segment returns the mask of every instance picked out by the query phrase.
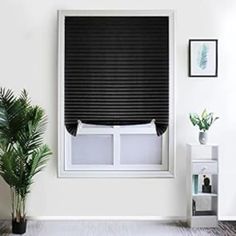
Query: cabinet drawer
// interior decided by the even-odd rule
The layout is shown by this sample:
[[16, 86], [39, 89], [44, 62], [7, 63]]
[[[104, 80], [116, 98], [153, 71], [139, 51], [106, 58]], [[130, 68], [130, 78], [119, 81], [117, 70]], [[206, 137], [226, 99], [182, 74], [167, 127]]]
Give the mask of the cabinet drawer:
[[192, 163], [192, 173], [195, 174], [217, 174], [217, 162], [199, 162], [195, 163]]

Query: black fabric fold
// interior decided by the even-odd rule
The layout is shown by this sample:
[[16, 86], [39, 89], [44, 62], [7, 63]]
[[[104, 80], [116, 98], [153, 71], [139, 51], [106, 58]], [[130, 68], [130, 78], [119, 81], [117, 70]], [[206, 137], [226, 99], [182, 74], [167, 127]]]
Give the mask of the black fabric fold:
[[160, 136], [165, 133], [168, 127], [168, 124], [163, 124], [156, 122], [155, 121], [155, 125], [156, 131], [158, 136]]
[[77, 122], [76, 123], [70, 124], [66, 124], [66, 128], [69, 133], [74, 136], [76, 136], [77, 132], [78, 125]]

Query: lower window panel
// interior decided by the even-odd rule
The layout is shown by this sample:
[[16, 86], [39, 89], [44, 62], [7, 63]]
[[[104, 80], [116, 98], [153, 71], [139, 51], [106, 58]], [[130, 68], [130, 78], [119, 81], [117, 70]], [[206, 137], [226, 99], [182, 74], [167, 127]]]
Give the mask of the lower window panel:
[[139, 135], [135, 134], [124, 134], [126, 135], [121, 135], [120, 142], [120, 156], [121, 164], [128, 165], [160, 165], [162, 162], [162, 138], [157, 136], [156, 134], [143, 134]]
[[77, 137], [72, 136], [71, 145], [71, 164], [74, 165], [112, 165], [113, 163], [113, 139], [112, 135], [93, 135], [87, 134], [89, 135], [81, 135], [75, 136]]

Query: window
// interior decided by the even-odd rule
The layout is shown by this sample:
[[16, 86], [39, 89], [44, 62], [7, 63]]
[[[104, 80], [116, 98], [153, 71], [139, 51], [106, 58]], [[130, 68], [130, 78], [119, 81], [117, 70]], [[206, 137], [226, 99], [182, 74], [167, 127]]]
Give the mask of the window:
[[173, 176], [174, 164], [174, 122], [173, 59], [173, 16], [171, 12], [147, 11], [59, 11], [59, 136], [59, 176], [74, 177], [110, 176], [115, 177], [168, 177]]

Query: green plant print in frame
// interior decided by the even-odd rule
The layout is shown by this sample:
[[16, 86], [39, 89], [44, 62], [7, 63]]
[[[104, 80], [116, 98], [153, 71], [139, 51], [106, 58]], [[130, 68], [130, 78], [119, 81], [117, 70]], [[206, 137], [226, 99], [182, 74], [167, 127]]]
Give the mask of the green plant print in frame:
[[199, 68], [202, 68], [200, 69], [205, 70], [207, 67], [208, 60], [208, 56], [209, 48], [207, 44], [203, 44], [199, 50], [198, 64]]

